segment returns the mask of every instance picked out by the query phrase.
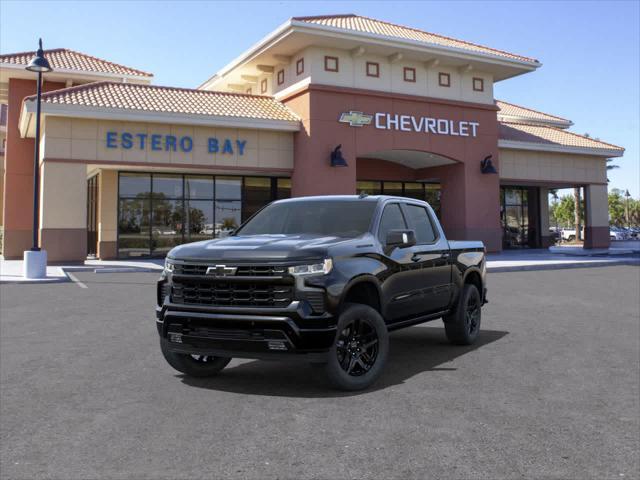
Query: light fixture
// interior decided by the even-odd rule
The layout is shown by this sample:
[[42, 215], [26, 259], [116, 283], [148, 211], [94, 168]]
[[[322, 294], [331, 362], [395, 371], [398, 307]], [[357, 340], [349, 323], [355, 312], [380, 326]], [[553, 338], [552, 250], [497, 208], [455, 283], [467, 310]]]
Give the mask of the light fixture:
[[330, 163], [332, 167], [348, 167], [347, 161], [343, 158], [341, 150], [341, 143], [331, 152], [330, 159]]
[[481, 173], [484, 174], [496, 174], [498, 173], [492, 163], [492, 155], [487, 155], [480, 163]]
[[39, 47], [35, 55], [31, 60], [26, 69], [26, 70], [34, 72], [43, 73], [51, 72], [53, 70], [49, 62], [44, 55], [42, 47], [42, 41], [43, 40], [39, 39]]

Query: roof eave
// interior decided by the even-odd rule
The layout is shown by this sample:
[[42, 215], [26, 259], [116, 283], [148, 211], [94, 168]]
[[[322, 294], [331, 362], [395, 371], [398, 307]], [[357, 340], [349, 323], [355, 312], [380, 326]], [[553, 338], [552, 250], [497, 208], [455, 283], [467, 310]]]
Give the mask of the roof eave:
[[[50, 73], [55, 74], [65, 74], [79, 76], [98, 77], [108, 79], [123, 79], [150, 82], [153, 78], [153, 74], [148, 75], [117, 74], [119, 73], [102, 72], [87, 70], [83, 70], [61, 69], [57, 68]], [[26, 70], [26, 66], [22, 64], [6, 63], [0, 63], [1, 68], [6, 69], [24, 71]]]
[[510, 58], [492, 54], [467, 50], [456, 47], [450, 47], [433, 44], [427, 44], [421, 41], [406, 39], [366, 32], [361, 32], [342, 29], [341, 28], [292, 20], [290, 25], [299, 31], [310, 30], [315, 32], [321, 31], [350, 36], [357, 38], [366, 38], [380, 41], [389, 42], [396, 45], [403, 45], [417, 47], [422, 50], [446, 52], [465, 59], [471, 59], [480, 57], [492, 63], [514, 66], [519, 66], [524, 69], [532, 71], [543, 65], [538, 61], [527, 61]]
[[520, 116], [514, 115], [502, 114], [498, 111], [498, 120], [502, 122], [510, 123], [529, 124], [533, 124], [543, 126], [551, 126], [563, 129], [567, 129], [574, 125], [573, 121], [567, 120], [548, 120], [536, 119], [529, 117]]
[[498, 142], [498, 148], [548, 152], [574, 154], [578, 154], [610, 158], [623, 156], [625, 149], [612, 149], [570, 146], [555, 144], [545, 144], [530, 142], [525, 142], [509, 140], [504, 140], [500, 139]]
[[[246, 117], [238, 117], [160, 112], [152, 112], [129, 109], [46, 103], [42, 104], [42, 115], [103, 120], [173, 124], [218, 127], [241, 128], [295, 132], [300, 130], [300, 122], [291, 120], [261, 119]], [[27, 137], [36, 107], [36, 100], [24, 100], [19, 121], [21, 137]]]
[[222, 78], [231, 71], [254, 58], [283, 37], [294, 32], [309, 33], [330, 33], [334, 36], [359, 39], [364, 38], [386, 44], [409, 47], [413, 49], [433, 53], [447, 53], [465, 60], [476, 60], [480, 58], [484, 61], [498, 65], [520, 68], [521, 71], [508, 78], [533, 71], [543, 65], [538, 61], [531, 62], [478, 52], [473, 52], [460, 48], [435, 45], [408, 39], [404, 40], [393, 37], [365, 32], [349, 31], [335, 27], [309, 23], [293, 19], [289, 19], [276, 29], [233, 60], [200, 85], [198, 89], [207, 89], [213, 82]]

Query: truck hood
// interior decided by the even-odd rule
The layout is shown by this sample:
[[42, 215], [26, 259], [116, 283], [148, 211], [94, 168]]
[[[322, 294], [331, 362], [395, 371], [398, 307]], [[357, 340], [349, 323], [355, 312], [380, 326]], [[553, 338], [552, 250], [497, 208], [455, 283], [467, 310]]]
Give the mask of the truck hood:
[[293, 262], [326, 258], [328, 248], [342, 242], [350, 241], [341, 237], [329, 236], [297, 235], [256, 235], [254, 236], [234, 236], [218, 239], [180, 245], [169, 252], [168, 257], [177, 260], [205, 261], [206, 262], [223, 260], [228, 261], [253, 262], [259, 263], [266, 262]]

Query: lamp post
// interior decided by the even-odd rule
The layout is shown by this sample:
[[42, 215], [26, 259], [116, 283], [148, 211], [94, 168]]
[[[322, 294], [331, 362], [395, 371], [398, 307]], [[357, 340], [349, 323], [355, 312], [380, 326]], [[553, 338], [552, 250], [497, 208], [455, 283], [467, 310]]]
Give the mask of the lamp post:
[[41, 104], [42, 75], [47, 72], [51, 72], [52, 69], [44, 54], [42, 47], [42, 41], [40, 38], [38, 51], [25, 69], [32, 72], [37, 72], [37, 91], [36, 124], [34, 152], [33, 202], [33, 236], [32, 249], [24, 252], [24, 278], [46, 278], [47, 252], [40, 249], [38, 232], [39, 228], [39, 158], [40, 138]]

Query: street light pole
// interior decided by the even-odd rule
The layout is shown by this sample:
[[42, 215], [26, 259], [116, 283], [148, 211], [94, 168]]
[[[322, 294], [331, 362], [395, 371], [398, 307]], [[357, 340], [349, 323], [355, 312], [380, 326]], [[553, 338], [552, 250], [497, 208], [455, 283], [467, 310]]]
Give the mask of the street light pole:
[[26, 68], [27, 71], [37, 72], [36, 122], [35, 131], [33, 189], [33, 231], [32, 246], [31, 250], [24, 252], [24, 259], [23, 274], [25, 278], [35, 279], [46, 277], [47, 255], [46, 251], [41, 249], [39, 243], [39, 198], [40, 182], [39, 167], [40, 145], [41, 104], [42, 84], [42, 77], [43, 73], [53, 71], [44, 54], [42, 47], [42, 41], [40, 38], [38, 50]]
[[40, 138], [41, 104], [42, 72], [38, 70], [37, 89], [36, 122], [35, 133], [34, 163], [33, 190], [33, 232], [32, 251], [40, 251], [38, 230], [39, 228], [39, 160]]

